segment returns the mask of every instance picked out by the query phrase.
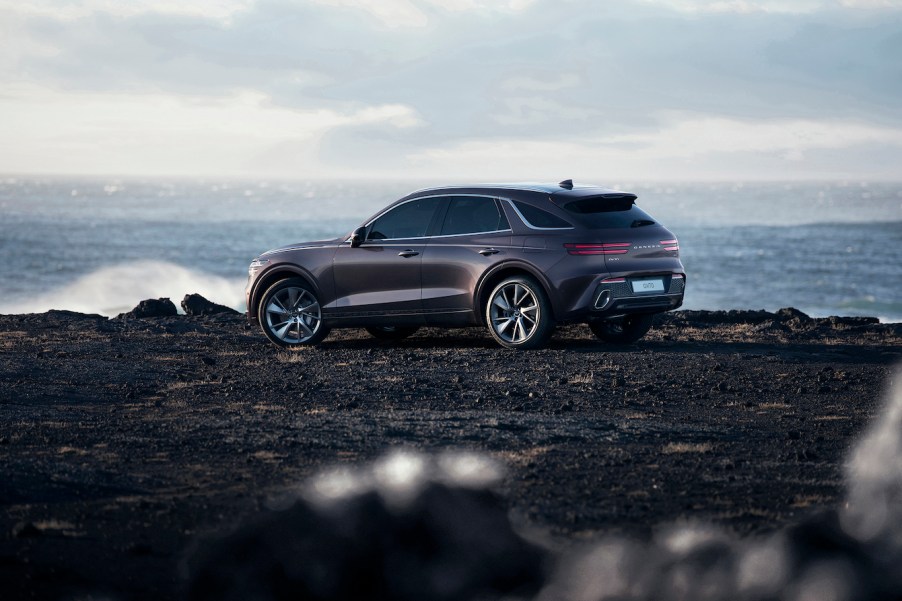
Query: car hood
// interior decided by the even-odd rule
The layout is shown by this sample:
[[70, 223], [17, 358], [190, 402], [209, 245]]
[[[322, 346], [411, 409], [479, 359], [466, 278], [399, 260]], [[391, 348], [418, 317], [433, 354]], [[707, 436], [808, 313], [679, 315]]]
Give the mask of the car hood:
[[260, 258], [286, 252], [312, 248], [323, 248], [325, 247], [336, 246], [344, 242], [348, 238], [345, 236], [334, 238], [334, 239], [295, 243], [269, 250], [261, 254]]

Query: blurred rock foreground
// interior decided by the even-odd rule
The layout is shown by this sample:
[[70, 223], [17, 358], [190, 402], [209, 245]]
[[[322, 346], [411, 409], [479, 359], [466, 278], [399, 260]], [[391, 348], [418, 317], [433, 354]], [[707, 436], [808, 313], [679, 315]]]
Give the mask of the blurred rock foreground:
[[489, 458], [449, 455], [434, 457], [406, 452], [390, 456], [365, 469], [322, 475], [296, 500], [276, 510], [270, 510], [228, 536], [206, 542], [195, 561], [189, 588], [190, 599], [289, 599], [452, 600], [532, 596], [542, 581], [543, 551], [514, 533], [501, 498], [486, 486], [498, 483], [498, 469]]
[[882, 413], [854, 449], [847, 465], [848, 491], [845, 504], [767, 536], [739, 538], [715, 526], [701, 522], [664, 528], [649, 542], [614, 536], [558, 555], [550, 546], [543, 549], [514, 533], [500, 498], [490, 490], [499, 483], [499, 467], [488, 457], [470, 455], [427, 456], [408, 452], [399, 452], [367, 467], [322, 475], [307, 484], [293, 503], [267, 512], [229, 536], [206, 542], [195, 558], [189, 589], [189, 599], [336, 600], [345, 599], [406, 600], [536, 599], [540, 601], [599, 601], [608, 599], [677, 600], [895, 601], [902, 598], [902, 369], [896, 373], [897, 384]]

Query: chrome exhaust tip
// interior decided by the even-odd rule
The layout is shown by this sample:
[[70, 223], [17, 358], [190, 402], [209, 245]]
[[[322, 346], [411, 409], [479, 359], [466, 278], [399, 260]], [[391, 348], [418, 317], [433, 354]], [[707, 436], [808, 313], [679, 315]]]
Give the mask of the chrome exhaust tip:
[[598, 296], [595, 303], [595, 309], [603, 309], [608, 306], [611, 301], [612, 297], [610, 290], [603, 290]]

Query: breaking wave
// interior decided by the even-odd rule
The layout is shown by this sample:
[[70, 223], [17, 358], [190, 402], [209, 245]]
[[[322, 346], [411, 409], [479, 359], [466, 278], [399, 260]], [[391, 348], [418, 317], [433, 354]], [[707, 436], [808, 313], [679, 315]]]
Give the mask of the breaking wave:
[[244, 280], [227, 278], [186, 268], [170, 262], [146, 260], [121, 264], [103, 268], [82, 276], [72, 282], [37, 296], [0, 303], [0, 313], [11, 314], [44, 312], [51, 309], [66, 310], [112, 316], [131, 310], [143, 299], [169, 297], [177, 306], [185, 294], [197, 293], [216, 303], [244, 312]]

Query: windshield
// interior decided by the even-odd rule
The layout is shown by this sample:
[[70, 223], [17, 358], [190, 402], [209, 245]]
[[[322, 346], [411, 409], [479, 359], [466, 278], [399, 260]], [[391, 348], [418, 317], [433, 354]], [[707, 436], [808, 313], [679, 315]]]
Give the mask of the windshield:
[[571, 214], [583, 226], [595, 229], [622, 228], [639, 227], [656, 224], [655, 220], [648, 214], [634, 204], [631, 198], [590, 197], [573, 201], [564, 205], [563, 208]]

